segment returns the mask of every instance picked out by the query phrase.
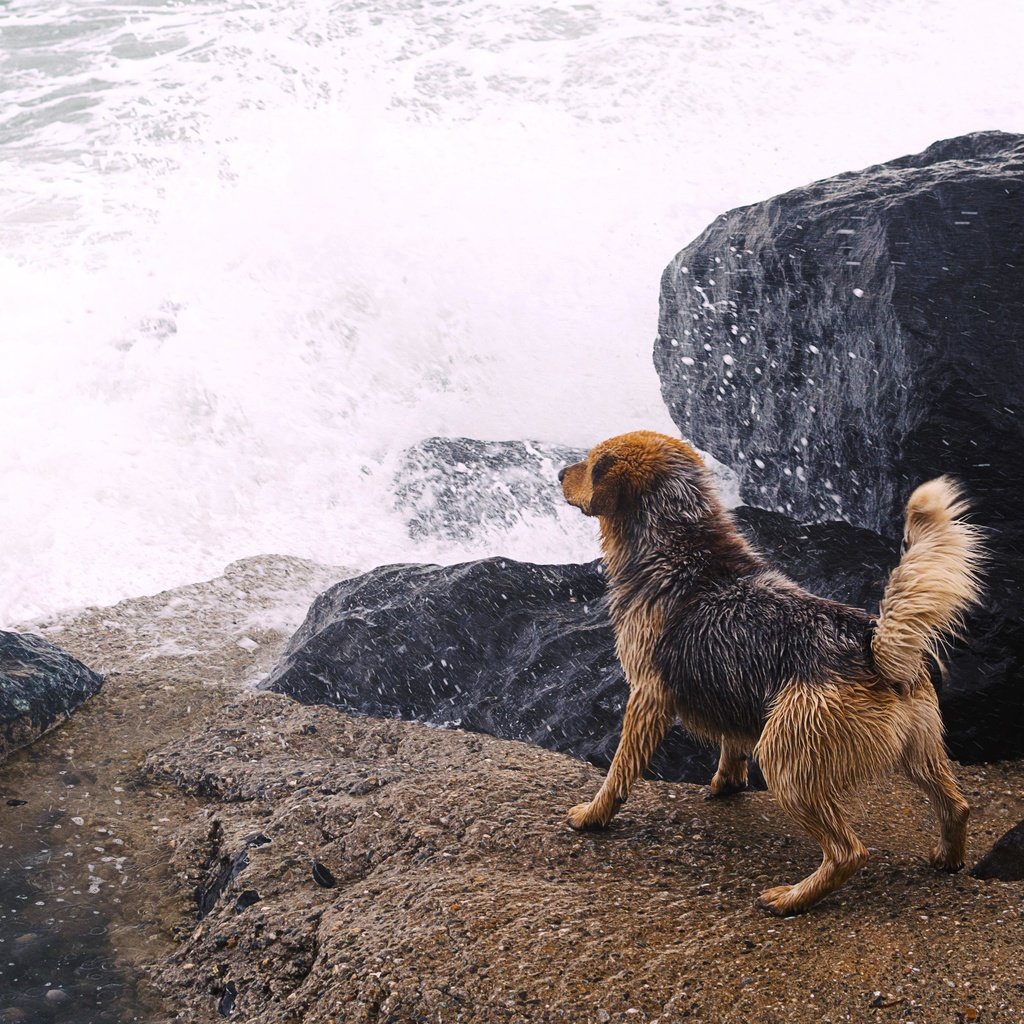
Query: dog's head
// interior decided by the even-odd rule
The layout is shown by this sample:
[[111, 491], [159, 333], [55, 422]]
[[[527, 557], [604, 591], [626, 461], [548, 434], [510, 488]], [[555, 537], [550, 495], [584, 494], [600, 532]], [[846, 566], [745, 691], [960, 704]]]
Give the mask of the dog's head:
[[704, 465], [696, 451], [680, 440], [653, 431], [636, 431], [609, 439], [591, 449], [586, 460], [563, 469], [558, 475], [566, 501], [589, 516], [610, 517], [627, 514], [646, 496], [668, 487], [680, 493], [690, 492], [695, 498], [705, 490]]

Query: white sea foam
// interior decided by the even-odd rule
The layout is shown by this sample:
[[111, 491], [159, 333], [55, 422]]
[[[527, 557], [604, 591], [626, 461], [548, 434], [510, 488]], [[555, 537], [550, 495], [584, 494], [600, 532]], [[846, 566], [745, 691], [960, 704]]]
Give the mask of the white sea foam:
[[660, 269], [719, 212], [825, 175], [918, 150], [936, 139], [984, 128], [1024, 129], [1017, 65], [1024, 15], [1009, 4], [919, 0], [911, 4], [655, 2], [532, 5], [394, 0], [128, 3], [13, 0], [2, 10], [0, 248], [0, 624], [82, 603], [102, 603], [216, 574], [231, 559], [267, 549], [352, 566], [498, 553], [553, 562], [594, 556], [593, 524], [569, 513], [455, 545], [409, 538], [392, 505], [392, 475], [401, 449], [430, 434], [531, 438], [582, 446], [637, 425], [671, 430], [651, 363]]

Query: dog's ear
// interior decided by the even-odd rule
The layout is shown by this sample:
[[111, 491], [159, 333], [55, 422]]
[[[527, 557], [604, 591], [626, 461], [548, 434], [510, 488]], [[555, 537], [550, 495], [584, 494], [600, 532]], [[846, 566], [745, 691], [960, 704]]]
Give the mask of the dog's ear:
[[594, 463], [591, 469], [591, 482], [592, 494], [590, 504], [590, 514], [597, 516], [614, 514], [620, 509], [622, 502], [622, 490], [620, 474], [613, 471], [618, 461], [614, 455], [604, 453]]

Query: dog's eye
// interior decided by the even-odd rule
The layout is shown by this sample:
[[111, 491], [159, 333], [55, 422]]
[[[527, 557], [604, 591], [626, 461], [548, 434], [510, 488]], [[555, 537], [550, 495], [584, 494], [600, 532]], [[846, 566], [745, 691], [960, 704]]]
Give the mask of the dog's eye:
[[591, 470], [591, 476], [592, 484], [596, 485], [600, 480], [616, 462], [615, 457], [609, 454], [604, 454], [594, 464]]

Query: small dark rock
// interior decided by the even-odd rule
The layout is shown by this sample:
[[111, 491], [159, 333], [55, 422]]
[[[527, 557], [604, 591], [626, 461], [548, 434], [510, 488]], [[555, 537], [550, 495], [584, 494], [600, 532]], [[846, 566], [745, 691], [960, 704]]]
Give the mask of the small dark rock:
[[234, 981], [228, 981], [224, 987], [224, 991], [218, 1003], [217, 1010], [220, 1015], [226, 1017], [231, 1014], [235, 1006], [237, 994], [237, 989]]
[[973, 877], [981, 879], [992, 879], [1004, 881], [1024, 881], [1024, 821], [1021, 821], [1002, 836], [978, 862], [970, 873]]
[[6, 805], [10, 807], [15, 807], [27, 805], [27, 801], [22, 799], [13, 798], [6, 801]]
[[232, 913], [237, 914], [241, 913], [261, 900], [260, 894], [255, 890], [250, 889], [242, 892], [237, 899], [235, 904], [232, 909]]
[[312, 866], [312, 875], [315, 882], [322, 887], [327, 888], [334, 888], [337, 884], [337, 880], [331, 871], [324, 865], [317, 861], [313, 861]]
[[213, 909], [230, 882], [234, 880], [249, 864], [249, 856], [246, 848], [231, 858], [226, 856], [214, 861], [216, 865], [216, 871], [209, 885], [196, 887], [195, 896], [198, 906], [200, 919], [206, 917]]

